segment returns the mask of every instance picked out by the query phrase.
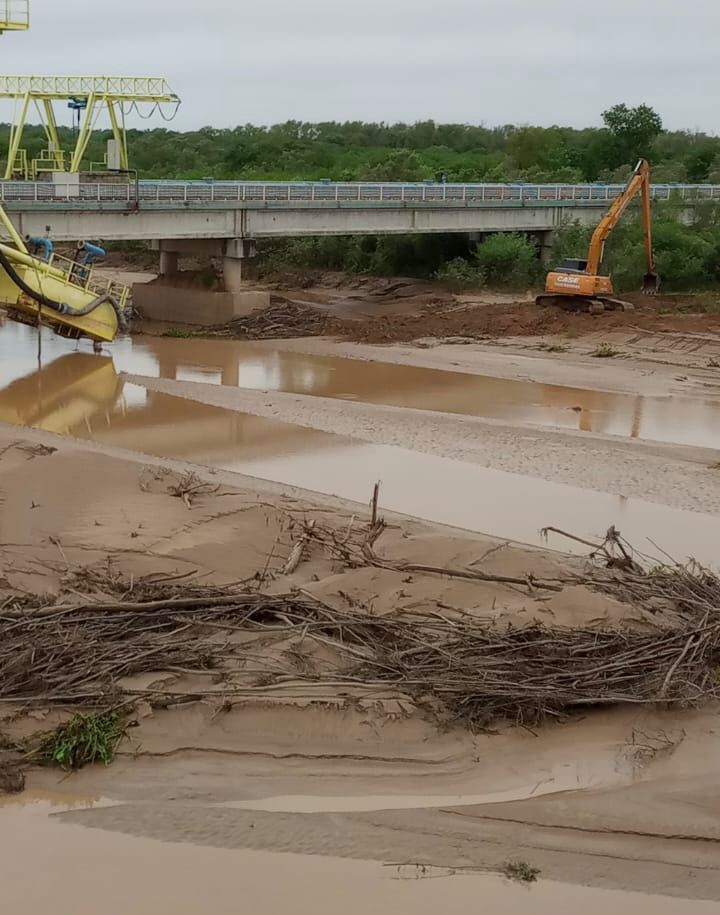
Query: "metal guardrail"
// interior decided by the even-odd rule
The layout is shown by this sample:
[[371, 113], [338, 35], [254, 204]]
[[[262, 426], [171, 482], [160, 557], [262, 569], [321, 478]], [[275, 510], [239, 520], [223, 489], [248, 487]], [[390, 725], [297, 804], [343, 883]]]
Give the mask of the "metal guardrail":
[[114, 296], [122, 308], [126, 305], [130, 292], [129, 287], [122, 283], [97, 275], [93, 266], [84, 264], [53, 252], [47, 265], [58, 271], [62, 271], [63, 278], [53, 273], [53, 277], [66, 285], [86, 291], [96, 297], [108, 294]]
[[[564, 205], [606, 203], [620, 195], [625, 185], [503, 184], [354, 183], [310, 182], [306, 183], [198, 181], [143, 181], [136, 183], [69, 183], [6, 181], [0, 183], [0, 203], [86, 204], [90, 207], [106, 203], [153, 204], [170, 208], [192, 204], [303, 205], [353, 204], [363, 206], [391, 205], [480, 206], [506, 202], [519, 205], [536, 203]], [[652, 185], [652, 197], [656, 200], [720, 200], [720, 185]]]

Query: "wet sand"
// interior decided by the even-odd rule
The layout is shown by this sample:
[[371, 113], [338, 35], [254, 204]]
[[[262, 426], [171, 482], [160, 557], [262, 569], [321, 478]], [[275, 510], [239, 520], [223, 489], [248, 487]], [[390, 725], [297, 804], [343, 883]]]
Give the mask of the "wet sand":
[[[383, 477], [382, 510], [426, 517], [426, 523], [394, 515], [381, 547], [390, 555], [512, 574], [550, 575], [578, 568], [579, 559], [539, 548], [538, 527], [548, 523], [599, 536], [611, 522], [643, 546], [648, 535], [676, 554], [715, 560], [720, 520], [717, 376], [699, 363], [681, 370], [643, 359], [593, 361], [586, 353], [551, 354], [476, 346], [382, 348], [318, 341], [250, 345], [137, 338], [98, 358], [58, 339], [43, 340], [43, 364], [37, 367], [34, 331], [0, 329], [0, 419], [17, 424], [0, 426], [0, 598], [21, 591], [60, 593], [70, 571], [108, 564], [126, 576], [197, 573], [207, 582], [237, 581], [267, 564], [277, 590], [299, 587], [333, 605], [372, 601], [373, 610], [458, 608], [507, 626], [548, 619], [557, 625], [651, 627], [652, 617], [578, 585], [548, 598], [506, 586], [365, 568], [346, 569], [313, 554], [289, 577], [281, 571], [292, 547], [288, 518], [330, 518], [345, 528], [365, 512], [373, 480]], [[50, 770], [30, 772], [27, 795], [0, 808], [4, 892], [17, 912], [84, 910], [125, 911], [148, 899], [155, 912], [229, 911], [238, 905], [273, 913], [300, 899], [307, 911], [385, 911], [469, 911], [480, 897], [495, 912], [526, 911], [711, 912], [720, 898], [717, 711], [610, 710], [534, 732], [503, 726], [490, 735], [437, 727], [398, 697], [369, 691], [350, 696], [328, 690], [311, 698], [296, 691], [222, 706], [221, 696], [181, 707], [139, 710], [139, 725], [111, 768], [94, 767], [69, 778]], [[188, 507], [168, 494], [168, 477], [191, 469], [221, 490]], [[0, 732], [21, 736], [64, 719], [57, 709], [18, 719], [13, 709], [0, 709]], [[542, 870], [537, 885], [519, 887], [494, 874], [515, 858]], [[160, 670], [141, 679], [180, 691], [192, 687], [192, 677]], [[80, 859], [85, 874], [71, 894], [58, 891]], [[57, 447], [53, 454], [34, 453], [26, 443]]]
[[[532, 915], [547, 915], [581, 908], [588, 915], [603, 915], [608, 911], [675, 915], [680, 904], [683, 911], [701, 914], [715, 912], [715, 903], [577, 886], [545, 880], [528, 887], [473, 869], [417, 866], [400, 862], [388, 868], [379, 863], [306, 855], [205, 847], [153, 839], [132, 837], [113, 831], [85, 828], [61, 812], [62, 807], [40, 802], [29, 807], [5, 806], [0, 811], [5, 831], [12, 831], [12, 867], [3, 867], [3, 904], [15, 915], [32, 915], [50, 909], [59, 915], [99, 911], [113, 915], [123, 915], [130, 911], [151, 911], [156, 915], [220, 915], [241, 910], [275, 915], [290, 905], [297, 913], [336, 913], [339, 906], [350, 915], [376, 910], [434, 915], [439, 911], [458, 913], [476, 909], [479, 899], [497, 915], [522, 911]], [[74, 874], [72, 893], [58, 892], [70, 872]]]

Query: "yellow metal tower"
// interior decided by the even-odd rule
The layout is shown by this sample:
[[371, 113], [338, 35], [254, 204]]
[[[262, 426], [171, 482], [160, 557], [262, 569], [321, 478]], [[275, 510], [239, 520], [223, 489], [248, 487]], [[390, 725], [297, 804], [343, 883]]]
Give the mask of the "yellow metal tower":
[[0, 34], [4, 31], [17, 31], [29, 29], [29, 0], [0, 0]]
[[[150, 106], [150, 114], [159, 109], [167, 121], [174, 116], [180, 103], [179, 97], [172, 92], [164, 79], [151, 77], [61, 76], [0, 76], [0, 99], [14, 99], [19, 111], [11, 130], [5, 178], [36, 178], [39, 172], [65, 171], [76, 173], [80, 172], [90, 138], [101, 114], [107, 112], [117, 151], [114, 169], [126, 172], [129, 168], [128, 148], [124, 115], [130, 110], [139, 110], [139, 106]], [[83, 114], [74, 148], [69, 155], [61, 148], [54, 106], [56, 102], [64, 102]], [[44, 127], [49, 147], [30, 164], [22, 145], [22, 138], [31, 106], [35, 108]], [[113, 167], [113, 163], [105, 162], [106, 166]], [[162, 106], [167, 106], [167, 113], [163, 112]]]
[[[84, 243], [78, 247], [75, 259], [69, 260], [56, 255], [49, 239], [30, 239], [31, 246], [45, 248], [45, 258], [32, 255], [4, 208], [0, 207], [0, 235], [9, 237], [10, 244], [0, 243], [0, 301], [4, 304], [11, 319], [36, 325], [45, 324], [61, 335], [73, 338], [88, 337], [94, 341], [96, 348], [104, 341], [112, 341], [124, 321], [129, 289], [121, 284], [106, 280], [99, 280], [94, 276], [91, 261], [102, 249]], [[0, 29], [29, 27], [29, 0], [0, 0]], [[91, 113], [95, 106], [95, 95], [107, 96], [113, 88], [107, 83], [89, 87], [85, 96]], [[23, 88], [26, 98], [24, 113], [25, 117], [34, 86], [30, 84]], [[92, 119], [88, 118], [87, 130], [92, 130]], [[46, 92], [52, 96], [53, 85]]]

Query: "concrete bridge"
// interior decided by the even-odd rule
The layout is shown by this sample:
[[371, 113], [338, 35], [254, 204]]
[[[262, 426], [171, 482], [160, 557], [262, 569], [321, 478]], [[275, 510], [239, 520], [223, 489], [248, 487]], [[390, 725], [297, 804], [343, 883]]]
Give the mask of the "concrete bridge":
[[[161, 273], [173, 274], [180, 254], [206, 255], [224, 258], [226, 288], [233, 293], [241, 291], [244, 263], [255, 254], [255, 241], [262, 238], [338, 235], [446, 233], [465, 233], [476, 236], [501, 230], [535, 233], [541, 245], [549, 245], [552, 231], [569, 220], [593, 225], [623, 189], [623, 185], [372, 183], [190, 181], [112, 181], [105, 175], [102, 180], [81, 182], [79, 176], [57, 175], [45, 182], [0, 182], [0, 200], [23, 234], [48, 235], [58, 242], [86, 239], [146, 241], [161, 252]], [[720, 200], [720, 185], [654, 185], [652, 191], [654, 200], [677, 200], [688, 215], [696, 205]]]

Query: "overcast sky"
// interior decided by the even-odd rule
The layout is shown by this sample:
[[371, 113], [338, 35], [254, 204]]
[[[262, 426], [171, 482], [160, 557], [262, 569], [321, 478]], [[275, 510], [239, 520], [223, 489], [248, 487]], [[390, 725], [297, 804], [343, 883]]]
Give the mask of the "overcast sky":
[[[248, 122], [266, 124], [287, 120], [434, 120], [492, 125], [510, 123], [597, 125], [603, 109], [617, 102], [648, 103], [659, 111], [667, 127], [719, 132], [720, 4], [715, 0], [410, 0], [32, 0], [32, 29], [27, 33], [0, 36], [0, 71], [4, 74], [89, 74], [165, 76], [183, 102], [174, 126], [186, 130], [206, 125], [225, 127]], [[13, 105], [0, 101], [0, 120], [10, 120]], [[148, 126], [134, 117], [132, 126]]]

